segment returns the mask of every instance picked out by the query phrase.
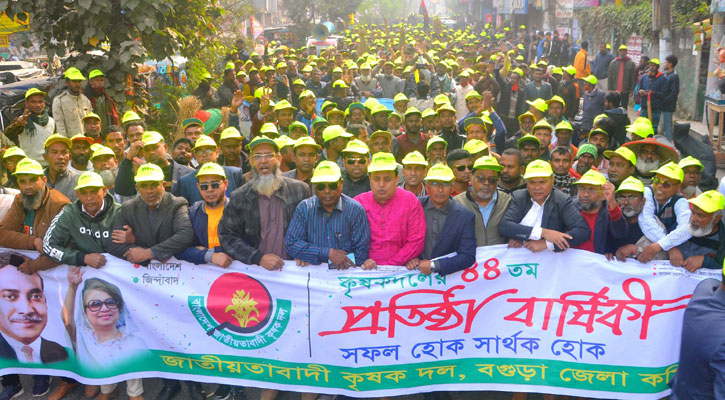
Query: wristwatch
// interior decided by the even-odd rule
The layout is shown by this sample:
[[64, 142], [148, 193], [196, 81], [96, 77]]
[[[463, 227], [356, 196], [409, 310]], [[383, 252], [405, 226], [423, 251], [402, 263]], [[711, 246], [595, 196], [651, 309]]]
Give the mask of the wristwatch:
[[431, 264], [431, 274], [436, 273], [440, 273], [440, 267], [437, 261], [432, 261]]

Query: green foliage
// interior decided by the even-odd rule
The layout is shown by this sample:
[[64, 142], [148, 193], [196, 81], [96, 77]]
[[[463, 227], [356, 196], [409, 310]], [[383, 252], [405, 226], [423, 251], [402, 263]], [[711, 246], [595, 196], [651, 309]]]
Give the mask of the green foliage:
[[710, 16], [708, 2], [704, 0], [672, 0], [671, 10], [672, 22], [674, 26], [681, 27], [689, 27], [693, 23], [702, 21]]

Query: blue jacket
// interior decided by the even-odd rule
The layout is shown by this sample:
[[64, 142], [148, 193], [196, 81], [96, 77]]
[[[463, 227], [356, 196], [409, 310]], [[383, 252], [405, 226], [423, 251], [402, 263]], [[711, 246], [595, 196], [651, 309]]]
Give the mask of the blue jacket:
[[608, 78], [608, 70], [610, 62], [616, 58], [609, 50], [603, 54], [601, 52], [597, 53], [594, 64], [592, 66], [592, 74], [599, 80]]
[[[191, 205], [202, 200], [200, 193], [197, 186], [196, 171], [183, 176], [171, 189], [171, 193], [177, 196], [185, 198]], [[230, 196], [231, 192], [244, 184], [243, 173], [241, 169], [237, 167], [227, 166], [223, 166], [228, 184], [226, 192], [226, 197]]]
[[[224, 252], [220, 245], [212, 249], [208, 249], [208, 215], [205, 210], [203, 200], [194, 203], [189, 209], [189, 217], [191, 221], [194, 234], [194, 241], [192, 245], [182, 252], [177, 254], [175, 258], [197, 264], [202, 264], [210, 262], [211, 253], [218, 252]], [[198, 249], [196, 246], [207, 248], [206, 250]], [[228, 198], [225, 198], [225, 205], [229, 202]]]
[[[475, 216], [458, 202], [451, 199], [447, 217], [437, 238], [431, 257], [435, 258], [456, 252], [455, 256], [441, 259], [437, 261], [440, 267], [439, 275], [447, 275], [470, 267], [475, 263], [476, 249], [475, 226]], [[429, 200], [429, 196], [419, 197], [424, 209]]]
[[[639, 90], [652, 91], [654, 92], [650, 95], [653, 111], [659, 111], [663, 110], [665, 95], [667, 94], [668, 84], [667, 78], [660, 72], [658, 72], [656, 77], [652, 78], [648, 74], [644, 74], [640, 79], [638, 86]], [[643, 96], [640, 96], [640, 104], [643, 110], [647, 111], [647, 95]]]
[[678, 74], [675, 72], [670, 73], [665, 75], [667, 82], [667, 89], [666, 94], [663, 100], [662, 110], [665, 112], [674, 112], [676, 108], [677, 100], [679, 94], [680, 88], [680, 82]]
[[[611, 220], [606, 201], [603, 201], [597, 215], [593, 239], [594, 251], [599, 254], [606, 254], [611, 247], [610, 242], [626, 237], [629, 231], [629, 226], [624, 216], [620, 213], [620, 218], [616, 221]], [[575, 203], [581, 212], [577, 197]]]

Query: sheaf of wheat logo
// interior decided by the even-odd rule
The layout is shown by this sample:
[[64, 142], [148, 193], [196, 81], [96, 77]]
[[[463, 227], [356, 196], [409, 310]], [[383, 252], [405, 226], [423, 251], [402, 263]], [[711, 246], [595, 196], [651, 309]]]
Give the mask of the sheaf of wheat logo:
[[250, 297], [250, 295], [243, 290], [237, 290], [235, 294], [233, 295], [231, 301], [233, 303], [226, 307], [225, 313], [229, 313], [231, 311], [233, 316], [237, 319], [240, 327], [247, 327], [250, 322], [259, 322], [258, 318], [251, 315], [253, 312], [258, 317], [260, 312], [257, 308], [257, 301]]

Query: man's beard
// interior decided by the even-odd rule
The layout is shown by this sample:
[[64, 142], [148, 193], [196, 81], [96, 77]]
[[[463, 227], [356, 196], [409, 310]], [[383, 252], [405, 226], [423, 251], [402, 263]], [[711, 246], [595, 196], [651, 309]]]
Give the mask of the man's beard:
[[272, 174], [261, 176], [253, 167], [252, 172], [253, 177], [252, 184], [253, 189], [260, 194], [266, 196], [270, 196], [280, 188], [282, 183], [282, 176], [278, 166], [274, 165]]
[[641, 211], [641, 207], [636, 208], [628, 205], [622, 207], [620, 207], [622, 213], [625, 217], [630, 218], [637, 216]]
[[88, 162], [90, 158], [90, 154], [86, 154], [88, 155], [77, 156], [73, 158], [73, 164], [79, 165], [79, 166], [83, 167], [87, 166]]
[[494, 192], [492, 191], [487, 192], [483, 190], [480, 190], [475, 192], [475, 194], [478, 200], [487, 201], [491, 200], [492, 197]]
[[28, 196], [22, 193], [22, 204], [24, 209], [29, 211], [30, 210], [37, 210], [41, 206], [44, 195], [47, 189], [43, 188], [44, 189], [37, 191], [34, 195]]
[[646, 175], [650, 174], [659, 167], [659, 162], [660, 161], [656, 160], [649, 162], [638, 157], [637, 156], [637, 161], [636, 168], [640, 174]]
[[115, 167], [112, 169], [108, 169], [102, 170], [97, 172], [102, 178], [105, 187], [111, 190], [115, 187], [115, 183], [118, 171]]
[[504, 173], [501, 173], [500, 178], [500, 180], [504, 183], [508, 184], [512, 184], [518, 181], [519, 177], [514, 177]]
[[688, 198], [692, 197], [696, 194], [697, 188], [697, 186], [684, 186], [681, 190], [682, 193]]
[[602, 204], [602, 200], [601, 199], [596, 201], [588, 202], [590, 201], [584, 202], [582, 202], [580, 198], [579, 203], [583, 211], [592, 211], [599, 208]]
[[691, 221], [688, 225], [688, 229], [692, 236], [697, 237], [703, 237], [708, 235], [712, 232], [714, 224], [714, 217], [705, 227], [697, 228], [695, 228]]

